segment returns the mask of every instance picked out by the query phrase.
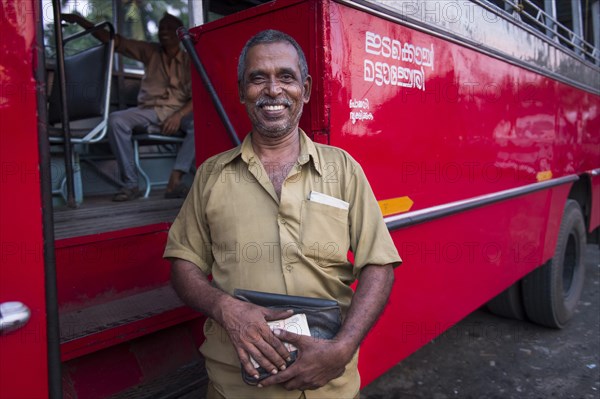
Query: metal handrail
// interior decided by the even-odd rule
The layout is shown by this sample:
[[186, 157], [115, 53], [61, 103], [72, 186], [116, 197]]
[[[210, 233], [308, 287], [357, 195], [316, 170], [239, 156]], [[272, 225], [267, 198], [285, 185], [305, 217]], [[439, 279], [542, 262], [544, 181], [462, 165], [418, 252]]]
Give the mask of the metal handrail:
[[[532, 22], [531, 25], [550, 36], [550, 38], [555, 40], [566, 49], [571, 51], [577, 55], [584, 58], [587, 57], [597, 64], [600, 64], [600, 54], [598, 49], [593, 45], [549, 14], [540, 8], [530, 0], [503, 0], [503, 2], [511, 7], [512, 12], [498, 6], [494, 3], [486, 2], [497, 9], [514, 16], [515, 14]], [[561, 39], [566, 42], [574, 48], [582, 52], [579, 53], [555, 39]], [[536, 15], [531, 15], [526, 9], [524, 5], [531, 7]]]
[[177, 29], [177, 33], [179, 38], [190, 57], [192, 64], [196, 69], [205, 87], [226, 130], [230, 138], [235, 146], [239, 146], [241, 142], [232, 124], [208, 75], [199, 57], [190, 34], [185, 27], [182, 26]]
[[[64, 196], [68, 206], [72, 208], [77, 208], [75, 195], [73, 157], [74, 155], [73, 144], [78, 143], [92, 143], [100, 140], [106, 135], [107, 129], [107, 121], [110, 103], [110, 93], [115, 31], [111, 23], [107, 21], [96, 24], [90, 28], [74, 34], [68, 37], [63, 39], [62, 34], [62, 28], [60, 23], [55, 24], [55, 32], [57, 48], [57, 65], [59, 84], [59, 92], [61, 108], [61, 117], [62, 121], [63, 137], [57, 140], [50, 138], [51, 142], [63, 141], [65, 150], [65, 170], [66, 196]], [[69, 42], [85, 35], [91, 34], [104, 28], [108, 28], [109, 35], [107, 44], [109, 48], [109, 61], [107, 70], [105, 76], [107, 87], [102, 89], [106, 92], [102, 122], [95, 127], [83, 138], [73, 138], [71, 134], [71, 130], [67, 96], [66, 83], [64, 51], [65, 45]], [[61, 21], [60, 0], [54, 0], [54, 17], [56, 21]], [[63, 189], [56, 191], [62, 193]]]
[[[109, 36], [108, 41], [109, 53], [108, 57], [109, 61], [105, 72], [107, 76], [105, 76], [107, 87], [102, 89], [104, 89], [106, 93], [104, 103], [104, 110], [101, 123], [96, 126], [87, 134], [82, 138], [70, 138], [71, 143], [94, 143], [103, 139], [106, 135], [108, 128], [107, 121], [110, 108], [110, 96], [111, 80], [113, 65], [114, 44], [115, 32], [113, 25], [108, 20], [95, 25], [92, 27], [71, 35], [63, 40], [63, 47], [69, 42], [84, 36], [85, 36], [108, 27]], [[68, 109], [64, 112], [68, 113]]]

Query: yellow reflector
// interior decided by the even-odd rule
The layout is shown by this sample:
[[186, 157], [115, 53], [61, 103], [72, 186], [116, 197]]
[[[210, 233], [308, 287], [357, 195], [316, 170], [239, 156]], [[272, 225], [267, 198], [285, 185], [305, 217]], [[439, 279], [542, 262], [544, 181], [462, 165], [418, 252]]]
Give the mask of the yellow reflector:
[[552, 176], [552, 171], [548, 170], [549, 171], [542, 171], [537, 173], [536, 177], [538, 182], [539, 182], [551, 179], [553, 175]]
[[384, 217], [394, 214], [409, 211], [413, 205], [413, 201], [407, 196], [400, 197], [394, 198], [378, 201], [381, 211]]

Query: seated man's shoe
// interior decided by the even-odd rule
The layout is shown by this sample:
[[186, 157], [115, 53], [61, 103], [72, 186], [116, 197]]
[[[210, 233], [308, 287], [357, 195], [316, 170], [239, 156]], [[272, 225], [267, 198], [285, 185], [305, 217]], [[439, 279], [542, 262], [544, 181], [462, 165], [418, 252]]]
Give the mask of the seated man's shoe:
[[122, 188], [120, 191], [113, 196], [112, 200], [118, 202], [123, 202], [133, 200], [138, 198], [142, 196], [142, 194], [138, 188], [132, 188], [130, 189], [126, 188]]
[[188, 191], [189, 193], [189, 189], [185, 184], [181, 183], [180, 182], [173, 190], [165, 192], [164, 197], [167, 199], [182, 198], [186, 198]]

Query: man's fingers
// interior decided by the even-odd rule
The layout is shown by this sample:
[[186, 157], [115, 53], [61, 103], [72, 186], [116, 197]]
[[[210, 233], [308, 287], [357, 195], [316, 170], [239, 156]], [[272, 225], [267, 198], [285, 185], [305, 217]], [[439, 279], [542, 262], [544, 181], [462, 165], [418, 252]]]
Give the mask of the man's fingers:
[[302, 335], [296, 334], [292, 332], [281, 329], [275, 329], [273, 332], [276, 337], [285, 342], [291, 343], [297, 346], [301, 344], [300, 340], [301, 342], [302, 337], [307, 337]]
[[294, 377], [294, 373], [290, 372], [288, 368], [287, 370], [280, 372], [275, 375], [270, 376], [266, 378], [260, 382], [259, 386], [267, 386], [279, 384], [283, 383]]
[[[252, 362], [251, 358], [261, 367], [268, 372], [272, 374], [277, 374], [280, 368], [285, 370], [285, 363], [271, 347], [265, 344], [258, 343], [257, 345], [250, 348], [246, 351], [244, 351], [245, 356], [240, 354], [240, 360], [242, 365], [248, 374], [256, 378], [258, 377], [258, 373], [256, 369], [257, 366]], [[272, 359], [278, 359], [273, 361]]]
[[265, 318], [265, 320], [270, 321], [280, 320], [285, 319], [292, 316], [293, 314], [293, 310], [289, 309], [266, 309]]
[[[265, 369], [273, 374], [278, 370], [284, 370], [286, 367], [286, 362], [289, 358], [289, 353], [283, 344], [271, 334], [265, 341], [258, 341], [255, 345], [260, 352], [258, 356], [255, 360]], [[261, 361], [261, 359], [265, 359], [265, 361]], [[269, 363], [265, 366], [265, 362]]]
[[250, 357], [247, 352], [242, 349], [238, 349], [238, 356], [240, 360], [240, 362], [246, 373], [254, 378], [258, 378], [259, 375], [256, 369], [252, 363], [250, 359]]
[[[251, 324], [248, 328], [244, 329], [243, 333], [240, 337], [238, 347], [243, 349], [247, 355], [252, 357], [259, 365], [269, 372], [272, 373], [285, 369], [286, 363], [290, 356], [288, 351], [280, 340], [276, 338], [266, 324]], [[245, 366], [246, 370], [248, 371], [249, 366]]]
[[179, 120], [176, 120], [171, 117], [167, 119], [163, 123], [162, 127], [163, 133], [166, 135], [171, 135], [175, 133], [176, 133], [179, 128], [180, 125]]
[[169, 123], [165, 123], [163, 126], [163, 133], [167, 135], [172, 135], [175, 131], [174, 127], [170, 124]]

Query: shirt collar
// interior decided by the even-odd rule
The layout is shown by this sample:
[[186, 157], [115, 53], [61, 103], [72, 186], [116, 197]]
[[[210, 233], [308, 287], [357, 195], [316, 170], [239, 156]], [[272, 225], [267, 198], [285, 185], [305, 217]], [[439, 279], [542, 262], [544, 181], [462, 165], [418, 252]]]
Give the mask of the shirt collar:
[[179, 50], [175, 57], [178, 63], [182, 64], [186, 62], [185, 57], [187, 53], [186, 52], [182, 47], [180, 44], [179, 49]]
[[[314, 168], [321, 176], [322, 174], [321, 163], [314, 143], [306, 134], [302, 129], [299, 129], [300, 137], [300, 154], [298, 158], [298, 164], [303, 165], [311, 161]], [[251, 140], [251, 132], [244, 139], [241, 145], [239, 146], [224, 159], [223, 164], [225, 165], [231, 162], [239, 156], [240, 156], [244, 162], [248, 164], [252, 163], [257, 156], [254, 151]]]
[[300, 154], [298, 158], [298, 164], [302, 165], [306, 164], [310, 159], [314, 168], [320, 175], [322, 175], [321, 164], [318, 153], [316, 147], [314, 143], [306, 134], [302, 129], [299, 129], [300, 132], [301, 146]]
[[[184, 64], [185, 62], [185, 57], [186, 53], [182, 48], [180, 44], [179, 49], [179, 50], [176, 55], [172, 59], [176, 61], [179, 64]], [[161, 46], [161, 54], [165, 61], [168, 61], [168, 57], [167, 54]]]

